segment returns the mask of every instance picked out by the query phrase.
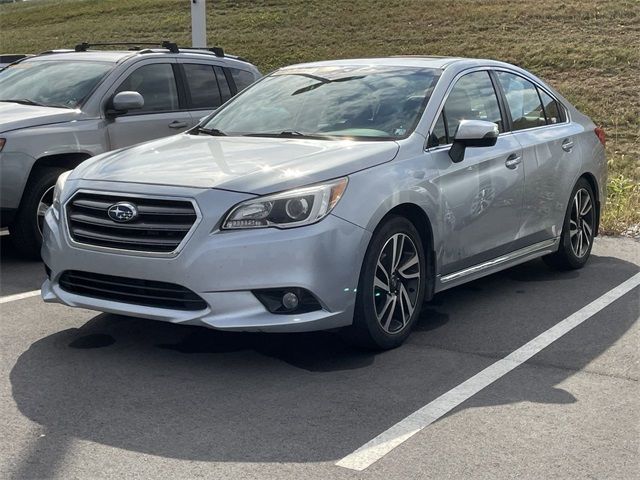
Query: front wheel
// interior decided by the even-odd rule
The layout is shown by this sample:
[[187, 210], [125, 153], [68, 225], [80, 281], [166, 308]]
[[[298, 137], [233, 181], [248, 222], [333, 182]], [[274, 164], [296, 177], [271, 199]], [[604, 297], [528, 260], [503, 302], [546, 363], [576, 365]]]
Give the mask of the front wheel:
[[404, 217], [393, 216], [378, 228], [374, 234], [366, 253], [359, 281], [353, 325], [343, 332], [349, 341], [365, 348], [380, 349], [390, 349], [401, 345], [408, 336], [419, 315], [424, 297], [426, 281], [426, 267], [425, 254], [420, 235], [413, 224]]
[[54, 187], [59, 175], [63, 173], [68, 169], [53, 167], [41, 169], [34, 173], [24, 191], [20, 206], [13, 224], [9, 226], [11, 240], [17, 250], [22, 254], [31, 258], [40, 258], [40, 250], [42, 243], [42, 234], [45, 212], [52, 205]]
[[595, 234], [597, 216], [595, 198], [591, 185], [582, 177], [577, 183], [572, 192], [566, 213], [559, 247], [557, 252], [542, 258], [551, 267], [565, 270], [582, 268], [586, 263], [590, 255]]

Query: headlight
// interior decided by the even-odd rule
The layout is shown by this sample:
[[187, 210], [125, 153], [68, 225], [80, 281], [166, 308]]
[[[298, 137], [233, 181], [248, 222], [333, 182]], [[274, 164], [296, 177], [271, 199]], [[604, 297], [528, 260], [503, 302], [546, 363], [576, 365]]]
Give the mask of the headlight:
[[222, 225], [222, 229], [237, 229], [275, 227], [280, 228], [290, 228], [317, 222], [330, 213], [342, 196], [347, 186], [347, 177], [330, 182], [292, 190], [247, 201], [236, 206], [227, 216]]
[[58, 178], [56, 184], [54, 188], [53, 199], [52, 203], [54, 207], [59, 205], [61, 194], [67, 179], [71, 172], [72, 171], [68, 171], [61, 174]]

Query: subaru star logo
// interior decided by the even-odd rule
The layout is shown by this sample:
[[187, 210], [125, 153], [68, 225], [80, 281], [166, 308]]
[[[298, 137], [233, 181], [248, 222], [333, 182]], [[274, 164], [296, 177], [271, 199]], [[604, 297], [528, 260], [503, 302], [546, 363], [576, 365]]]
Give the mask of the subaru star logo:
[[134, 219], [138, 216], [138, 211], [136, 206], [130, 203], [126, 202], [120, 202], [111, 206], [110, 206], [107, 212], [108, 216], [115, 222], [128, 222]]

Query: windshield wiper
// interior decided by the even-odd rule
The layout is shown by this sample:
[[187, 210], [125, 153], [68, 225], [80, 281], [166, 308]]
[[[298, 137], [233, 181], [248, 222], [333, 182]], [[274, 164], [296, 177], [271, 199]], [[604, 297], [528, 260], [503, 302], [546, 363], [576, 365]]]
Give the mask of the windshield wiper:
[[263, 137], [286, 138], [304, 138], [315, 139], [330, 140], [334, 139], [326, 135], [322, 135], [305, 133], [293, 130], [287, 130], [279, 132], [265, 132], [251, 133], [245, 134], [242, 136], [255, 137]]
[[226, 136], [226, 134], [220, 130], [218, 129], [212, 128], [214, 129], [208, 129], [201, 126], [197, 126], [188, 133], [195, 134], [200, 134], [200, 133], [212, 136]]
[[8, 102], [34, 106], [64, 108], [70, 109], [73, 108], [66, 105], [58, 104], [46, 104], [34, 101], [35, 100], [28, 99], [0, 99], [0, 102]]

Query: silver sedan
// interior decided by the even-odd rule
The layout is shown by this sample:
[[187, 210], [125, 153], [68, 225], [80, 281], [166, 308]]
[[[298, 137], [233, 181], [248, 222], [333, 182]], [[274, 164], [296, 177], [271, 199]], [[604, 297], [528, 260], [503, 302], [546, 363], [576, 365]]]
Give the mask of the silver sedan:
[[581, 268], [587, 261], [598, 226], [606, 179], [603, 131], [547, 84], [525, 70], [506, 63], [488, 60], [432, 57], [397, 57], [310, 63], [283, 68], [258, 81], [186, 133], [94, 157], [59, 179], [52, 208], [46, 214], [43, 255], [48, 275], [41, 292], [45, 300], [83, 308], [227, 330], [282, 332], [335, 329], [357, 344], [373, 348], [394, 348], [407, 338], [424, 302], [439, 292], [540, 256], [555, 268]]

